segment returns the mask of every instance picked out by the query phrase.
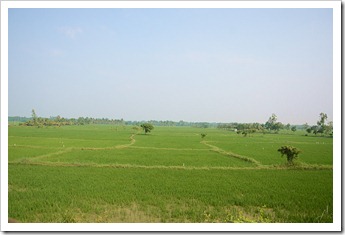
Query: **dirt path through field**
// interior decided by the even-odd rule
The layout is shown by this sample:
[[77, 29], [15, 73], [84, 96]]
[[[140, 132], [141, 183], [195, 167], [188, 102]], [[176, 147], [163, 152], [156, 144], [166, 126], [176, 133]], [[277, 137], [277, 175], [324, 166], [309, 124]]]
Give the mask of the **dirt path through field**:
[[181, 151], [209, 151], [209, 149], [201, 149], [185, 148], [177, 148], [161, 147], [151, 147], [135, 146], [131, 146], [128, 148], [135, 149], [143, 149], [160, 150], [164, 150]]
[[262, 164], [254, 159], [249, 157], [236, 154], [231, 152], [227, 152], [224, 150], [214, 145], [209, 144], [207, 141], [203, 141], [199, 142], [211, 148], [211, 150], [220, 154], [227, 156], [232, 157], [245, 161], [253, 163], [257, 165], [258, 166], [262, 166]]
[[[282, 170], [291, 169], [291, 167], [285, 166], [263, 165], [259, 166], [247, 167], [226, 167], [218, 166], [208, 167], [186, 166], [176, 166], [154, 165], [147, 165], [125, 164], [109, 164], [87, 163], [73, 163], [61, 162], [29, 161], [25, 161], [14, 161], [8, 162], [8, 164], [17, 165], [15, 164], [26, 165], [48, 166], [61, 167], [84, 167], [107, 168], [127, 168], [150, 169], [159, 169], [182, 170], [260, 170], [269, 169]], [[334, 167], [327, 165], [302, 165], [300, 166], [294, 166], [294, 169], [311, 170], [332, 170]]]
[[[74, 147], [62, 148], [64, 149], [59, 148], [59, 150], [55, 152], [50, 153], [32, 157], [28, 158], [25, 159], [28, 161], [35, 160], [35, 161], [40, 159], [47, 158], [63, 154], [73, 151], [84, 150], [105, 150], [122, 149], [127, 148], [133, 145], [136, 141], [134, 137], [137, 134], [133, 134], [128, 138], [130, 139], [130, 143], [128, 144], [117, 145], [110, 147], [92, 148], [94, 147]], [[42, 148], [39, 146], [32, 146], [28, 145], [26, 146], [17, 146], [19, 147], [38, 148]], [[22, 161], [23, 160], [19, 160], [18, 162]]]

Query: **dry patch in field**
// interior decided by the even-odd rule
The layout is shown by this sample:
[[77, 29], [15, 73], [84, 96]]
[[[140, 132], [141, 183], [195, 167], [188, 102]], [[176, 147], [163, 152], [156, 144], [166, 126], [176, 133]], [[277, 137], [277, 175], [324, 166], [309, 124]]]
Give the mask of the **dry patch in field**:
[[120, 206], [108, 204], [99, 205], [94, 205], [86, 211], [85, 209], [75, 208], [70, 208], [65, 211], [56, 212], [48, 214], [47, 213], [41, 214], [36, 214], [33, 221], [26, 221], [33, 223], [45, 222], [52, 223], [129, 223], [140, 222], [145, 223], [150, 222], [154, 223], [161, 222], [160, 218], [153, 215], [150, 210], [146, 211], [142, 210], [135, 202], [130, 205], [126, 205]]

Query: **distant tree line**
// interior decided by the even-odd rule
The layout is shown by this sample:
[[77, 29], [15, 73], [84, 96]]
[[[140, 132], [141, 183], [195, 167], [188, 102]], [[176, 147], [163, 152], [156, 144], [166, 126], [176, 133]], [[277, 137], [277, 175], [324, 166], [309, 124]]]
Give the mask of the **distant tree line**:
[[320, 119], [321, 120], [317, 121], [317, 125], [310, 126], [306, 123], [307, 124], [304, 124], [305, 129], [309, 134], [312, 133], [315, 135], [319, 134], [324, 135], [328, 135], [332, 137], [333, 135], [333, 122], [331, 121], [327, 123], [326, 123], [328, 116], [327, 118], [327, 114], [321, 112], [319, 117]]
[[20, 125], [27, 126], [52, 126], [75, 125], [101, 124], [120, 125], [124, 125], [139, 126], [143, 124], [148, 123], [154, 126], [189, 126], [193, 127], [202, 128], [217, 127], [220, 123], [196, 122], [187, 122], [182, 120], [177, 122], [168, 120], [162, 121], [153, 120], [147, 121], [125, 121], [121, 118], [122, 119], [95, 118], [88, 117], [70, 118], [66, 118], [59, 116], [47, 118], [39, 117], [36, 115], [35, 110], [32, 110], [32, 114], [31, 118], [25, 117], [18, 117], [20, 116], [13, 117], [9, 117], [8, 120], [12, 122], [17, 121], [15, 122], [20, 122]]
[[273, 133], [271, 132], [277, 133], [282, 129], [290, 129], [290, 124], [285, 125], [280, 122], [277, 121], [277, 116], [273, 113], [271, 117], [270, 116], [267, 122], [263, 124], [257, 123], [234, 123], [224, 124], [218, 125], [218, 128], [236, 131], [238, 134], [242, 134], [245, 136], [256, 132], [265, 133]]
[[312, 133], [316, 135], [318, 134], [322, 135], [333, 136], [333, 121], [326, 123], [327, 119], [327, 114], [323, 113], [320, 113], [319, 120], [316, 125], [310, 126], [306, 123], [303, 125], [297, 125], [291, 126], [289, 123], [285, 125], [282, 123], [277, 121], [277, 115], [273, 114], [269, 118], [267, 122], [263, 124], [257, 123], [222, 123], [217, 126], [218, 128], [236, 132], [245, 136], [249, 135], [256, 132], [263, 133], [277, 133], [281, 130], [290, 130], [293, 132], [297, 131], [297, 129], [305, 130], [308, 133]]
[[8, 121], [11, 122], [25, 122], [31, 120], [31, 118], [25, 117], [15, 116], [11, 116], [13, 117], [8, 117]]
[[66, 118], [59, 116], [47, 118], [39, 117], [36, 114], [35, 110], [33, 109], [31, 118], [14, 116], [16, 117], [9, 117], [8, 121], [19, 122], [21, 123], [18, 125], [29, 126], [35, 126], [39, 127], [46, 126], [54, 126], [77, 125], [100, 124], [140, 126], [143, 124], [149, 124], [153, 126], [188, 126], [202, 128], [210, 128], [208, 127], [223, 129], [236, 132], [245, 136], [258, 132], [259, 133], [277, 133], [281, 130], [290, 130], [294, 132], [298, 129], [305, 130], [308, 134], [312, 133], [316, 135], [318, 134], [322, 135], [333, 136], [333, 121], [327, 122], [327, 114], [323, 113], [320, 113], [319, 120], [316, 125], [309, 126], [308, 124], [291, 126], [289, 123], [285, 125], [278, 121], [278, 117], [273, 113], [265, 123], [231, 123], [187, 122], [182, 120], [177, 122], [168, 120], [164, 121], [151, 120], [149, 121], [125, 121], [122, 119], [94, 118], [88, 117], [70, 118]]
[[[35, 111], [33, 108], [32, 113], [32, 117], [30, 118], [21, 118], [19, 117], [14, 120], [16, 120], [20, 121], [19, 125], [26, 126], [35, 126], [39, 127], [48, 126], [57, 126], [78, 125], [99, 124], [125, 125], [125, 121], [123, 119], [119, 119], [97, 118], [84, 117], [74, 118], [66, 118], [62, 117], [59, 115], [55, 117], [46, 118], [40, 117], [37, 116]], [[13, 118], [9, 118], [9, 120], [13, 120], [15, 118], [11, 117]]]
[[218, 128], [237, 132], [238, 134], [242, 134], [245, 136], [249, 135], [256, 132], [264, 132], [264, 124], [256, 123], [229, 123], [227, 124], [222, 124], [218, 125]]
[[202, 128], [216, 127], [221, 123], [217, 123], [199, 122], [187, 122], [182, 120], [178, 122], [168, 120], [164, 121], [151, 120], [149, 121], [125, 121], [125, 124], [128, 125], [135, 125], [133, 126], [140, 125], [145, 123], [149, 123], [155, 126], [188, 126]]

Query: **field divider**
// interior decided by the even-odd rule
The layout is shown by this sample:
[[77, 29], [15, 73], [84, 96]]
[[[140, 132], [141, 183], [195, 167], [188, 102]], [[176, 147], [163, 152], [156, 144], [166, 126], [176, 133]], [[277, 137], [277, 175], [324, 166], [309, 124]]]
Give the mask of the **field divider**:
[[13, 161], [8, 162], [8, 164], [15, 165], [28, 165], [41, 166], [64, 167], [86, 167], [103, 168], [126, 169], [150, 169], [183, 170], [294, 170], [292, 169], [301, 170], [332, 170], [332, 167], [319, 165], [317, 166], [281, 166], [267, 165], [263, 165], [259, 167], [253, 166], [255, 167], [225, 167], [219, 166], [207, 167], [199, 166], [201, 167], [195, 166], [178, 166], [174, 165], [170, 166], [160, 165], [147, 165], [125, 164], [109, 164], [87, 163], [79, 163], [57, 162], [50, 162], [28, 161], [26, 158], [25, 160]]
[[59, 149], [62, 147], [56, 147], [42, 146], [28, 145], [24, 145], [10, 144], [12, 145], [8, 145], [8, 147], [21, 148], [39, 149]]
[[[183, 166], [176, 166], [154, 165], [146, 165], [124, 164], [109, 164], [87, 163], [79, 163], [57, 162], [52, 162], [24, 161], [10, 161], [12, 162], [8, 162], [8, 164], [17, 165], [31, 165], [42, 166], [65, 167], [83, 167], [106, 168], [125, 168], [148, 169], [161, 169], [184, 170], [250, 170], [259, 169], [256, 167], [221, 167], [223, 166], [215, 167], [205, 167], [189, 166], [191, 167]], [[260, 168], [263, 169], [265, 168]]]
[[113, 148], [117, 149], [120, 149], [127, 148], [135, 144], [136, 140], [135, 141], [134, 136], [138, 133], [135, 133], [131, 135], [130, 138], [130, 142], [129, 144], [119, 145], [118, 145]]
[[257, 165], [258, 166], [262, 167], [262, 164], [258, 161], [252, 158], [248, 157], [233, 153], [229, 151], [228, 152], [214, 145], [212, 145], [204, 141], [199, 142], [211, 148], [211, 151], [213, 151], [223, 155], [233, 157], [244, 161], [253, 163]]
[[182, 151], [209, 151], [209, 149], [201, 149], [185, 148], [176, 148], [160, 147], [149, 147], [135, 146], [131, 146], [128, 148], [135, 149], [146, 149], [161, 150], [165, 150]]
[[76, 150], [79, 148], [66, 148], [66, 149], [51, 153], [46, 154], [33, 157], [32, 157], [29, 159], [35, 160], [39, 159], [52, 157], [58, 155], [70, 152], [74, 150]]
[[128, 144], [114, 145], [116, 146], [108, 147], [97, 148], [91, 147], [81, 147], [80, 150], [107, 150], [122, 149], [127, 148], [133, 145], [134, 143], [135, 145], [136, 139], [135, 141], [134, 137], [136, 134], [137, 133], [133, 134], [128, 138], [130, 139], [130, 143]]

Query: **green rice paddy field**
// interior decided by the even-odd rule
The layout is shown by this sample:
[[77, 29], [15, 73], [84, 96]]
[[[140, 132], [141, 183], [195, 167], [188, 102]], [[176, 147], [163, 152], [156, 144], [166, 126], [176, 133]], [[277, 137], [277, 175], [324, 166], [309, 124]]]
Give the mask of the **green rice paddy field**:
[[[87, 125], [82, 126], [46, 127], [42, 128], [17, 126], [9, 126], [8, 186], [9, 206], [8, 216], [22, 222], [217, 222], [255, 222], [274, 223], [278, 222], [319, 223], [331, 223], [333, 219], [333, 138], [305, 136], [303, 132], [289, 132], [278, 134], [255, 134], [245, 137], [229, 131], [209, 128], [205, 129], [188, 127], [157, 127], [148, 135], [136, 131], [130, 126], [119, 127], [106, 125]], [[283, 145], [291, 145], [303, 150], [294, 166], [287, 166], [277, 149]], [[208, 133], [203, 140], [199, 133]]]

